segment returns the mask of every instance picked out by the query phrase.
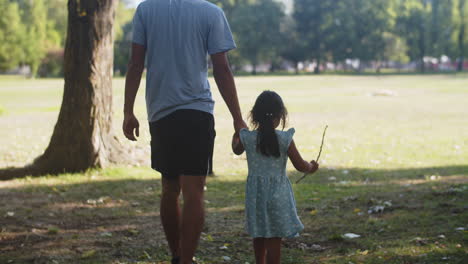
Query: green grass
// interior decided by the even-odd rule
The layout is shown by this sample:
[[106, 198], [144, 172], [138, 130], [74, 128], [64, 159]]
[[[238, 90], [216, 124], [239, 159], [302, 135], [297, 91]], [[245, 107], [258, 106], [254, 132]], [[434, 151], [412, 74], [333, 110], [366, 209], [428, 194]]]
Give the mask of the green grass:
[[[307, 177], [301, 184], [293, 184], [299, 213], [306, 228], [300, 238], [284, 240], [282, 263], [296, 264], [307, 263], [345, 264], [354, 263], [402, 263], [466, 263], [468, 233], [457, 228], [467, 228], [468, 210], [468, 128], [466, 124], [468, 113], [468, 75], [444, 75], [402, 76], [313, 76], [241, 77], [237, 82], [242, 109], [246, 116], [259, 93], [266, 89], [275, 90], [282, 96], [290, 113], [289, 127], [296, 127], [295, 141], [304, 157], [311, 159], [316, 158], [324, 125], [329, 125], [319, 173]], [[136, 167], [119, 167], [86, 172], [0, 182], [0, 199], [5, 202], [0, 205], [0, 263], [31, 263], [160, 263], [169, 259], [159, 219], [158, 204], [161, 187], [159, 175], [148, 169], [148, 156]], [[197, 254], [200, 263], [254, 263], [250, 240], [243, 229], [244, 186], [247, 172], [245, 157], [237, 157], [229, 152], [229, 143], [232, 133], [232, 121], [216, 90], [216, 118], [215, 177], [208, 180], [206, 197], [207, 221]], [[9, 112], [0, 116], [0, 167], [21, 166], [31, 161], [43, 152], [50, 138], [60, 108], [63, 85], [61, 80], [33, 80], [0, 78], [0, 105]], [[114, 128], [119, 132], [122, 120], [123, 79], [114, 79]], [[143, 127], [139, 141], [133, 144], [146, 148], [149, 144], [149, 134], [145, 120], [144, 92], [142, 88], [136, 103], [136, 111]], [[369, 207], [391, 203], [381, 214], [368, 214]], [[302, 176], [288, 164], [290, 179], [295, 180]], [[342, 239], [344, 233], [355, 233], [362, 236], [356, 239]], [[391, 90], [395, 96], [374, 96], [381, 90]], [[231, 262], [222, 261], [222, 256], [230, 256]], [[219, 249], [227, 243], [227, 250]]]

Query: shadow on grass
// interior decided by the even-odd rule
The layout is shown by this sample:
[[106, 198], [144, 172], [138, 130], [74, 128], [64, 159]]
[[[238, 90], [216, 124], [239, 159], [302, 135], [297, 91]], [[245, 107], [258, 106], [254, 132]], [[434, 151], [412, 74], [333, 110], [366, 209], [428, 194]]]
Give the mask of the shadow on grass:
[[[447, 166], [412, 168], [378, 169], [380, 168], [339, 168], [333, 169], [321, 168], [319, 174], [322, 176], [334, 177], [338, 180], [358, 181], [383, 182], [399, 181], [400, 180], [403, 182], [413, 180], [426, 180], [431, 178], [431, 176], [435, 176], [436, 179], [453, 176], [468, 176], [468, 165], [455, 165], [451, 166]], [[323, 177], [318, 178], [313, 175], [308, 175], [303, 181], [304, 183], [309, 182], [322, 182], [327, 180], [327, 178]], [[294, 181], [303, 176], [298, 171], [290, 171], [291, 180]]]
[[287, 76], [295, 77], [300, 76], [356, 76], [454, 76], [458, 75], [463, 76], [467, 74], [466, 70], [462, 72], [452, 71], [443, 72], [427, 71], [428, 72], [410, 71], [412, 72], [405, 71], [397, 72], [399, 71], [386, 72], [384, 71], [379, 73], [374, 71], [365, 71], [361, 72], [351, 71], [327, 71], [316, 74], [312, 72], [301, 72], [297, 74], [289, 72], [281, 71], [274, 72], [268, 73], [261, 73], [253, 74], [249, 72], [244, 72], [240, 71], [236, 72], [236, 76], [248, 77]]
[[6, 181], [14, 179], [24, 178], [28, 176], [33, 176], [34, 174], [31, 168], [31, 165], [27, 165], [24, 167], [14, 167], [0, 168], [0, 181]]
[[[320, 174], [322, 175], [343, 177], [347, 176], [351, 177], [355, 180], [361, 180], [372, 179], [373, 181], [386, 180], [409, 180], [426, 179], [427, 177], [434, 176], [442, 177], [458, 175], [468, 175], [468, 165], [451, 165], [453, 166], [448, 166], [412, 168], [378, 169], [380, 168], [336, 168], [332, 169], [328, 168], [320, 168]], [[34, 169], [31, 164], [22, 168], [0, 168], [0, 181], [7, 181], [18, 178], [24, 178], [30, 176], [38, 177], [42, 175], [32, 174], [30, 173]], [[299, 179], [302, 175], [296, 171], [290, 171], [288, 175], [292, 176], [291, 181]], [[304, 181], [310, 180], [316, 177], [308, 176]]]
[[[428, 168], [384, 170], [351, 169], [324, 170], [294, 187], [300, 216], [306, 227], [301, 237], [285, 240], [283, 263], [295, 264], [308, 263], [347, 263], [354, 260], [363, 263], [440, 263], [443, 258], [449, 258], [443, 263], [462, 263], [464, 249], [457, 246], [466, 244], [466, 236], [455, 228], [465, 227], [467, 215], [466, 177], [468, 173], [468, 165]], [[38, 184], [25, 182], [20, 186], [0, 188], [0, 199], [5, 202], [0, 207], [1, 226], [0, 241], [0, 264], [12, 260], [16, 263], [108, 263], [144, 261], [151, 263], [169, 260], [167, 245], [160, 225], [158, 204], [161, 187], [160, 179], [100, 179], [98, 174], [94, 180], [77, 173], [76, 177], [83, 177], [83, 182], [67, 184], [49, 185], [46, 178]], [[209, 178], [206, 195], [207, 221], [197, 254], [201, 263], [225, 263], [221, 256], [229, 256], [233, 263], [254, 262], [249, 238], [244, 231], [244, 181], [227, 181], [222, 178]], [[330, 183], [327, 177], [343, 170], [349, 170], [345, 177], [382, 181], [382, 185], [351, 185]], [[400, 180], [419, 179], [424, 175], [439, 173], [442, 178], [438, 182], [429, 181], [403, 188], [385, 181], [386, 177], [395, 177]], [[367, 214], [367, 208], [389, 200], [392, 204], [381, 214]], [[465, 175], [465, 184], [446, 182], [443, 177]], [[349, 232], [360, 234], [361, 239], [349, 240], [343, 239], [341, 235]], [[227, 249], [219, 250], [227, 243]], [[292, 179], [296, 179], [299, 174], [295, 174]], [[445, 238], [439, 238], [442, 233]]]

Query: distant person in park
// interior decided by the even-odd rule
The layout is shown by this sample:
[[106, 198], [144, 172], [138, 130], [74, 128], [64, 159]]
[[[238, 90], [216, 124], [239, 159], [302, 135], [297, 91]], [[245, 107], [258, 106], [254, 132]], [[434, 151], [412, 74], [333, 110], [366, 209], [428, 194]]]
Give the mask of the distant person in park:
[[[162, 174], [162, 193], [160, 211], [162, 223], [173, 258], [172, 263], [188, 264], [192, 263], [204, 222], [204, 187], [215, 136], [213, 112], [214, 104], [208, 80], [207, 55], [211, 56], [214, 77], [220, 92], [233, 117], [235, 132], [247, 126], [242, 118], [234, 81], [227, 58], [227, 51], [236, 48], [228, 22], [222, 10], [215, 5], [203, 0], [146, 0], [139, 5], [134, 16], [132, 53], [126, 81], [123, 132], [128, 139], [135, 141], [139, 134], [139, 123], [134, 114], [134, 103], [144, 69], [146, 57], [147, 69], [146, 100], [151, 137], [151, 166]], [[184, 204], [182, 211], [179, 205], [179, 196], [182, 191]]]
[[246, 230], [253, 239], [253, 246], [257, 264], [275, 264], [280, 263], [281, 255], [281, 238], [298, 236], [304, 227], [297, 214], [296, 206], [291, 184], [286, 174], [286, 165], [289, 158], [297, 170], [307, 173], [313, 173], [317, 171], [319, 166], [315, 161], [308, 162], [303, 159], [297, 149], [293, 139], [294, 128], [284, 131], [275, 129], [281, 124], [284, 130], [287, 115], [287, 111], [280, 96], [276, 93], [271, 91], [264, 91], [257, 99], [250, 115], [252, 124], [255, 130], [241, 129], [239, 133], [234, 134], [232, 145], [233, 150], [238, 156], [246, 150], [248, 165], [248, 176], [246, 186], [245, 210], [246, 214]]

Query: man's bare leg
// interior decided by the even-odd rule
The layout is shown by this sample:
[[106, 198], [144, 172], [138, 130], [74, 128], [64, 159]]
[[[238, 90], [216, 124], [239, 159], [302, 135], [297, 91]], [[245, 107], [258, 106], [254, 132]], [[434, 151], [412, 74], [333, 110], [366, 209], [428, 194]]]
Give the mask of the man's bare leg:
[[256, 264], [265, 264], [266, 262], [266, 251], [265, 238], [254, 238], [253, 240], [253, 244], [255, 255]]
[[173, 258], [180, 256], [180, 215], [181, 215], [179, 203], [179, 197], [181, 189], [179, 183], [179, 179], [173, 179], [169, 180], [162, 177], [162, 194], [160, 208], [160, 212], [162, 224], [165, 232], [166, 238], [168, 242], [171, 252]]
[[203, 227], [204, 221], [204, 194], [205, 176], [190, 176], [184, 175], [179, 177], [184, 201], [181, 226], [181, 238], [180, 243], [181, 255], [180, 264], [191, 264], [193, 256], [194, 256]]

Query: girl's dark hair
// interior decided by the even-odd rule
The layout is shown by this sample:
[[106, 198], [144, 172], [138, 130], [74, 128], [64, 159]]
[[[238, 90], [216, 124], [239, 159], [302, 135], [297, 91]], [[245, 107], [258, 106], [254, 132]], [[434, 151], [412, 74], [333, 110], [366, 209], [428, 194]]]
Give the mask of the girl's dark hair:
[[275, 130], [275, 122], [280, 121], [284, 130], [287, 116], [287, 111], [280, 96], [276, 92], [270, 91], [263, 91], [258, 97], [252, 110], [251, 109], [250, 117], [251, 123], [258, 132], [257, 139], [257, 151], [266, 156], [280, 157], [280, 155], [278, 139]]

